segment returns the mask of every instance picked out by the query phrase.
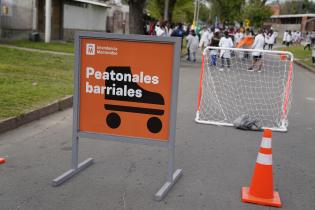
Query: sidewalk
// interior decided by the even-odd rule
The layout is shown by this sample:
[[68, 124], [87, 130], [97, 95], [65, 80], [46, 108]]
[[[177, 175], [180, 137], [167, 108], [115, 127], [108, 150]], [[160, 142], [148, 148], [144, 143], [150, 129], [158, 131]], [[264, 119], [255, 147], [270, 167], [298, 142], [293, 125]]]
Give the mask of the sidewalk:
[[37, 49], [29, 48], [19, 47], [6, 44], [0, 44], [0, 47], [4, 47], [13, 49], [17, 49], [27, 51], [33, 52], [46, 53], [58, 55], [61, 55], [74, 56], [74, 53], [70, 53], [60, 52], [45, 50]]

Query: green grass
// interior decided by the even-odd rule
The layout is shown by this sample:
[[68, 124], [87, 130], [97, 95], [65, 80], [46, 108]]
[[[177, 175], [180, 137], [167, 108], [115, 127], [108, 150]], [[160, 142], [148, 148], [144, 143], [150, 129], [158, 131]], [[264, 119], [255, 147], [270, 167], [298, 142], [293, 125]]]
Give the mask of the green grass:
[[0, 47], [0, 119], [16, 116], [26, 112], [40, 107], [65, 96], [73, 93], [73, 87], [72, 83], [73, 77], [73, 56], [64, 56], [33, 52], [29, 52], [21, 50]]
[[313, 63], [312, 65], [311, 50], [305, 49], [307, 50], [304, 50], [304, 46], [300, 45], [297, 46], [291, 46], [287, 48], [282, 48], [279, 50], [283, 50], [292, 52], [294, 54], [294, 58], [305, 64], [310, 66], [314, 68], [315, 68], [315, 66]]
[[61, 52], [70, 53], [74, 53], [74, 43], [72, 42], [63, 43], [59, 42], [43, 43], [45, 42], [34, 42], [26, 40], [10, 40], [12, 41], [8, 41], [4, 44], [14, 45], [15, 46], [29, 48], [45, 50]]

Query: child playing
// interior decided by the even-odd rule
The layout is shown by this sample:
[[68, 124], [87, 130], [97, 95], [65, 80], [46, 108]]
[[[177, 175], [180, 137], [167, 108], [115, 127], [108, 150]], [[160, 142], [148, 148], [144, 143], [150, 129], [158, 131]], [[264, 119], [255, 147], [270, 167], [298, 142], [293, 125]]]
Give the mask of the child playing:
[[[229, 70], [231, 63], [230, 58], [231, 60], [231, 51], [229, 50], [222, 50], [220, 51], [221, 63], [221, 68], [218, 70], [222, 71], [225, 69], [223, 69], [225, 65], [224, 66], [225, 61], [226, 61], [228, 69]], [[232, 40], [229, 36], [227, 31], [224, 32], [224, 37], [221, 38], [219, 42], [219, 47], [232, 48], [234, 45]]]

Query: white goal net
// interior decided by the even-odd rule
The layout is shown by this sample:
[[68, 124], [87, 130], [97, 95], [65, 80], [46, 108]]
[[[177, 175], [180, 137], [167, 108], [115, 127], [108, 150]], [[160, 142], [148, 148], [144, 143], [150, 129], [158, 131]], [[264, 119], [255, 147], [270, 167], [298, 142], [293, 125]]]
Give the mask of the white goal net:
[[271, 129], [275, 131], [287, 131], [288, 121], [288, 115], [291, 103], [292, 96], [291, 92], [292, 88], [293, 74], [293, 55], [289, 52], [231, 48], [207, 47], [203, 53], [202, 69], [200, 75], [200, 83], [198, 101], [198, 106], [195, 120], [200, 123], [220, 125], [233, 126], [233, 121], [243, 115], [249, 116], [253, 119], [258, 120], [262, 127]]

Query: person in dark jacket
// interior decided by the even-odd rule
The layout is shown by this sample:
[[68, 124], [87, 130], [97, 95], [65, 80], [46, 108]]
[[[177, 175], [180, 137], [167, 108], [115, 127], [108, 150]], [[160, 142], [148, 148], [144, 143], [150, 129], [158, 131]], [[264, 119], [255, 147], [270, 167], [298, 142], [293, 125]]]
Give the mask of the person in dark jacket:
[[172, 32], [171, 36], [177, 37], [181, 37], [181, 50], [182, 48], [183, 42], [183, 38], [185, 34], [185, 31], [183, 27], [182, 23], [179, 23], [175, 30]]
[[[216, 30], [213, 37], [212, 38], [210, 44], [211, 47], [218, 47], [219, 45], [220, 38], [219, 31], [220, 30]], [[219, 50], [214, 49], [210, 49], [210, 65], [216, 66], [216, 62], [218, 51]]]

